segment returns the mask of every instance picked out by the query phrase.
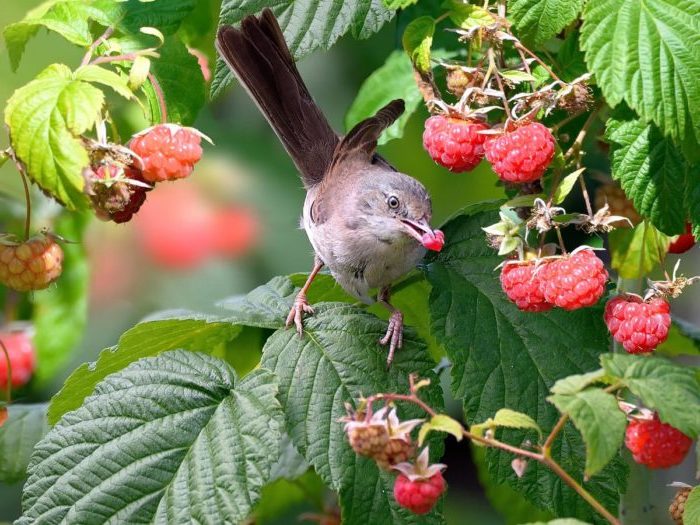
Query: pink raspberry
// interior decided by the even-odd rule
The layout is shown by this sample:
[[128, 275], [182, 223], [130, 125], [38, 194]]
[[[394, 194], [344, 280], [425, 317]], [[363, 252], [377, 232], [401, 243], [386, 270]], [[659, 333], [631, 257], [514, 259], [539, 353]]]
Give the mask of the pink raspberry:
[[652, 352], [656, 347], [667, 339], [671, 320], [669, 303], [663, 298], [653, 298], [645, 302], [641, 297], [633, 295], [620, 295], [611, 299], [606, 305], [604, 317], [609, 330], [611, 334], [617, 342], [621, 343], [627, 352], [632, 354]]
[[502, 289], [510, 300], [515, 303], [520, 310], [531, 312], [540, 312], [550, 310], [554, 306], [546, 301], [540, 289], [540, 282], [539, 273], [544, 268], [540, 267], [537, 272], [535, 261], [527, 261], [525, 262], [508, 262], [502, 267], [500, 278]]
[[[13, 388], [18, 388], [28, 383], [32, 376], [36, 365], [36, 359], [34, 346], [29, 332], [26, 329], [14, 328], [12, 324], [0, 329], [0, 340], [6, 348], [9, 358], [11, 369], [11, 383]], [[8, 377], [7, 358], [4, 352], [0, 346], [0, 389], [4, 389], [7, 385]]]
[[143, 176], [145, 180], [153, 183], [184, 178], [190, 175], [194, 166], [200, 159], [202, 154], [201, 141], [201, 135], [196, 130], [171, 124], [162, 124], [136, 135], [130, 144], [131, 149], [143, 160]]
[[478, 132], [489, 129], [486, 124], [476, 121], [452, 118], [436, 115], [429, 118], [425, 123], [425, 129], [423, 135], [423, 143], [424, 147], [434, 161], [453, 172], [463, 172], [472, 170], [479, 164], [484, 156], [484, 143], [488, 136]]
[[604, 292], [608, 274], [602, 262], [591, 249], [584, 249], [555, 260], [547, 264], [540, 270], [540, 289], [546, 301], [566, 310], [573, 310], [594, 305], [600, 298]]
[[681, 463], [691, 447], [693, 440], [671, 425], [661, 422], [655, 413], [653, 420], [632, 420], [626, 428], [625, 443], [628, 449], [632, 452], [634, 461], [654, 469], [667, 468]]
[[410, 510], [416, 514], [425, 514], [430, 511], [440, 497], [445, 488], [445, 482], [441, 472], [437, 472], [427, 479], [418, 479], [412, 480], [402, 473], [396, 478], [394, 486], [394, 497], [398, 504]]
[[520, 127], [515, 130], [493, 138], [484, 143], [485, 156], [492, 165], [494, 171], [502, 180], [513, 183], [525, 183], [534, 181], [541, 178], [554, 157], [555, 149], [555, 140], [550, 130], [542, 124], [535, 122]]

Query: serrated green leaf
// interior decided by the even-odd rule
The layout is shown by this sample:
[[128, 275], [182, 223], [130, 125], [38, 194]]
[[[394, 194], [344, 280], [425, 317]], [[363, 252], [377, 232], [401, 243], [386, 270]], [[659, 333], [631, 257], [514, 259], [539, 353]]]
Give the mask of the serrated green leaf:
[[690, 492], [686, 501], [683, 514], [683, 525], [695, 525], [700, 523], [700, 486], [695, 486]]
[[534, 76], [528, 73], [523, 71], [513, 70], [507, 70], [505, 71], [499, 71], [499, 75], [505, 79], [515, 84], [518, 84], [524, 82], [530, 82], [536, 80]]
[[421, 426], [418, 437], [418, 441], [419, 447], [422, 446], [429, 432], [437, 431], [449, 433], [455, 437], [457, 441], [461, 441], [463, 437], [463, 427], [459, 422], [448, 416], [443, 414], [437, 414]]
[[75, 71], [74, 78], [82, 81], [100, 84], [109, 87], [126, 99], [133, 99], [134, 95], [128, 85], [127, 80], [112, 71], [96, 65], [87, 65], [79, 68]]
[[239, 329], [227, 319], [184, 311], [165, 312], [139, 323], [122, 335], [117, 346], [101, 351], [97, 362], [81, 365], [68, 378], [59, 392], [52, 399], [48, 412], [48, 421], [54, 425], [64, 414], [81, 406], [85, 398], [91, 394], [97, 384], [110, 374], [120, 371], [134, 361], [141, 358], [155, 356], [167, 350], [180, 349], [202, 352], [212, 352], [219, 346], [235, 337]]
[[102, 381], [80, 409], [66, 414], [37, 446], [32, 457], [23, 496], [24, 513], [17, 524], [75, 522], [169, 523], [220, 522], [221, 516], [238, 523], [248, 516], [270, 474], [271, 465], [278, 454], [283, 422], [274, 377], [266, 370], [257, 370], [240, 380], [225, 362], [207, 355], [183, 351], [173, 351], [154, 358], [143, 359]]
[[11, 142], [17, 156], [26, 165], [29, 176], [43, 189], [70, 209], [86, 207], [87, 202], [82, 190], [84, 183], [81, 170], [89, 164], [88, 155], [77, 136], [92, 128], [100, 115], [104, 100], [103, 92], [86, 82], [75, 79], [69, 68], [60, 64], [54, 64], [45, 69], [37, 78], [16, 91], [9, 100], [5, 109], [5, 122], [10, 130]]
[[[288, 45], [295, 59], [299, 59], [318, 49], [327, 50], [342, 36], [349, 33], [356, 39], [365, 39], [375, 33], [394, 16], [394, 11], [385, 7], [381, 0], [254, 0], [243, 3], [238, 0], [223, 0], [219, 25], [227, 24], [236, 25], [246, 16], [260, 12], [264, 8], [271, 8], [278, 19]], [[211, 89], [212, 98], [218, 96], [233, 80], [232, 74], [224, 62], [219, 57]]]
[[509, 409], [504, 408], [497, 411], [493, 419], [495, 425], [502, 427], [514, 428], [531, 429], [536, 431], [542, 436], [542, 431], [536, 422], [531, 417], [526, 414]]
[[449, 9], [449, 16], [452, 22], [462, 29], [470, 29], [476, 27], [485, 27], [493, 24], [495, 20], [492, 14], [482, 7], [471, 4], [465, 3], [459, 0], [448, 0], [442, 4], [447, 9]]
[[660, 127], [664, 135], [670, 136], [682, 143], [689, 158], [698, 158], [697, 145], [700, 141], [700, 107], [693, 101], [700, 100], [700, 3], [694, 0], [601, 0], [586, 3], [581, 39], [587, 63], [610, 106], [615, 106], [624, 101], [647, 121], [652, 121]]
[[661, 421], [668, 423], [694, 439], [698, 437], [700, 430], [700, 385], [696, 371], [692, 368], [675, 364], [667, 359], [655, 357], [615, 354], [601, 355], [601, 363], [607, 374], [620, 379], [632, 393], [640, 398], [645, 406], [658, 412]]
[[406, 28], [403, 35], [402, 40], [403, 47], [410, 59], [416, 69], [424, 73], [431, 70], [430, 54], [435, 27], [435, 20], [429, 16], [422, 16], [413, 20]]
[[596, 474], [605, 467], [618, 452], [623, 442], [627, 423], [625, 414], [619, 409], [616, 397], [597, 388], [590, 388], [570, 395], [556, 394], [548, 398], [563, 414], [567, 414], [581, 433], [586, 444], [586, 459], [585, 474], [589, 477]]
[[31, 453], [36, 443], [48, 432], [49, 428], [46, 418], [47, 403], [41, 404], [11, 404], [7, 407], [8, 413], [7, 419], [0, 427], [0, 480], [4, 483], [14, 483], [25, 479]]
[[[552, 428], [559, 417], [557, 410], [546, 402], [547, 393], [557, 380], [575, 373], [584, 373], [599, 368], [598, 355], [608, 351], [609, 341], [600, 307], [568, 312], [555, 310], [533, 314], [521, 311], [505, 297], [495, 268], [502, 260], [485, 242], [482, 228], [498, 221], [498, 202], [469, 207], [442, 226], [447, 243], [441, 252], [428, 260], [427, 275], [432, 287], [430, 301], [432, 332], [443, 345], [452, 363], [452, 389], [455, 396], [463, 400], [468, 423], [484, 421], [504, 406], [532, 416], [541, 428]], [[489, 468], [498, 483], [507, 481], [540, 507], [547, 508], [560, 515], [573, 515], [593, 520], [594, 514], [589, 506], [547, 469], [532, 463], [521, 478], [517, 477], [510, 466], [512, 455], [489, 450]], [[567, 425], [554, 446], [553, 455], [578, 481], [583, 479], [584, 462], [581, 437], [572, 425]], [[619, 460], [585, 485], [607, 509], [615, 509], [624, 483], [624, 468]], [[521, 442], [525, 437], [523, 430], [505, 430], [503, 439]]]
[[674, 357], [680, 355], [700, 355], [700, 328], [693, 324], [673, 316], [672, 317], [672, 322], [667, 340], [657, 347], [656, 354], [670, 357]]
[[[377, 392], [408, 392], [408, 374], [417, 373], [422, 377], [434, 379], [432, 385], [421, 390], [422, 397], [438, 411], [442, 403], [439, 387], [431, 370], [433, 365], [422, 344], [409, 329], [405, 334], [404, 343], [389, 370], [386, 369], [386, 352], [376, 343], [386, 329], [386, 323], [366, 311], [344, 303], [314, 303], [315, 314], [305, 320], [304, 337], [300, 338], [293, 330], [278, 330], [268, 340], [263, 351], [261, 366], [272, 370], [279, 379], [280, 399], [286, 414], [287, 430], [294, 443], [320, 476], [332, 489], [340, 492], [343, 523], [351, 524], [370, 523], [441, 523], [440, 512], [434, 511], [421, 519], [398, 506], [391, 495], [393, 476], [379, 471], [374, 462], [357, 456], [348, 445], [342, 423], [338, 421], [344, 414], [344, 403]], [[425, 415], [411, 406], [400, 406], [402, 419]], [[439, 457], [439, 440], [432, 442], [431, 451]], [[282, 311], [287, 311], [294, 296], [290, 295], [288, 304]]]
[[601, 381], [604, 377], [605, 373], [602, 369], [587, 373], [572, 375], [561, 379], [557, 381], [550, 390], [554, 394], [570, 395], [575, 394], [594, 383]]
[[578, 17], [585, 0], [508, 0], [509, 16], [514, 22], [516, 33], [522, 40], [533, 43], [538, 46], [556, 35]]
[[[169, 37], [159, 49], [160, 57], [151, 61], [151, 73], [155, 76], [164, 96], [168, 114], [167, 122], [175, 122], [185, 125], [191, 125], [206, 101], [206, 90], [204, 78], [196, 57], [190, 54], [184, 44], [177, 37]], [[148, 82], [142, 88], [147, 97], [146, 116], [153, 124], [163, 121], [158, 98], [152, 84]]]
[[383, 4], [389, 9], [396, 10], [400, 9], [404, 9], [416, 3], [419, 0], [382, 0]]
[[364, 119], [373, 115], [381, 108], [389, 102], [397, 98], [405, 99], [405, 112], [380, 136], [379, 143], [383, 144], [393, 139], [402, 137], [407, 121], [420, 104], [421, 96], [415, 84], [411, 63], [406, 54], [400, 51], [394, 51], [383, 65], [371, 74], [363, 83], [345, 118], [345, 125], [348, 130]]
[[585, 169], [584, 167], [567, 175], [561, 180], [554, 193], [553, 198], [553, 202], [560, 205], [566, 198], [572, 190], [574, 186]]
[[638, 279], [647, 275], [654, 269], [659, 266], [666, 254], [671, 239], [659, 231], [652, 225], [644, 221], [632, 229], [628, 228], [619, 228], [609, 233], [609, 242], [612, 268], [616, 270], [619, 276], [626, 279]]
[[35, 329], [34, 342], [37, 353], [37, 367], [34, 378], [38, 386], [46, 386], [70, 360], [77, 348], [87, 321], [87, 299], [89, 280], [86, 248], [83, 239], [85, 230], [90, 220], [90, 216], [74, 213], [63, 213], [54, 224], [54, 232], [72, 242], [63, 244], [62, 248], [64, 253], [63, 270], [57, 285], [34, 294], [32, 318]]
[[636, 119], [620, 120], [610, 119], [607, 124], [606, 137], [612, 144], [612, 173], [614, 178], [619, 181], [628, 198], [632, 200], [637, 211], [652, 222], [654, 226], [667, 235], [676, 235], [684, 232], [686, 222], [689, 218], [694, 224], [700, 222], [700, 207], [691, 199], [700, 189], [700, 167], [692, 167], [683, 157], [674, 143], [663, 137], [659, 129], [655, 126]]

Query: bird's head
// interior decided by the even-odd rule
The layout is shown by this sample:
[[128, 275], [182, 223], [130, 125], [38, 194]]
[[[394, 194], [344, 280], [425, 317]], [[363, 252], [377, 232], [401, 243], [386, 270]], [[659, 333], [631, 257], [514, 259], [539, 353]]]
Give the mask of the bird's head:
[[359, 212], [363, 215], [372, 217], [369, 221], [378, 237], [386, 242], [410, 242], [414, 240], [431, 250], [440, 251], [444, 244], [444, 236], [441, 231], [432, 229], [429, 223], [432, 213], [431, 199], [425, 187], [419, 182], [411, 177], [398, 172], [384, 172], [379, 176], [368, 176], [358, 200]]

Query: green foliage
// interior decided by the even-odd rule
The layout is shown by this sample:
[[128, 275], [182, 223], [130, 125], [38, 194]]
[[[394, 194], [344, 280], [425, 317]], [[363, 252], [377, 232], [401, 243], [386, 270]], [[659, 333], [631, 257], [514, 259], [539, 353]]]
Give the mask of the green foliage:
[[26, 476], [26, 470], [35, 444], [45, 435], [49, 428], [46, 418], [47, 404], [12, 404], [7, 407], [8, 413], [7, 419], [0, 427], [0, 480], [4, 483], [13, 483], [23, 480]]
[[[37, 446], [31, 462], [23, 499], [24, 514], [17, 523], [73, 521], [104, 522], [108, 521], [189, 523], [193, 521], [216, 522], [224, 515], [237, 523], [248, 516], [270, 474], [273, 459], [279, 454], [282, 420], [274, 379], [267, 371], [258, 370], [240, 380], [227, 364], [211, 356], [174, 350], [159, 357], [143, 359], [102, 381], [80, 409], [65, 415]], [[56, 483], [69, 478], [73, 481]]]
[[619, 409], [616, 397], [597, 388], [591, 388], [571, 394], [556, 394], [548, 398], [562, 413], [568, 415], [581, 433], [586, 445], [586, 458], [585, 475], [589, 477], [595, 475], [607, 465], [618, 452], [623, 441], [627, 422], [624, 413]]
[[569, 376], [558, 380], [550, 390], [554, 394], [568, 395], [575, 394], [594, 383], [604, 380], [604, 370], [597, 370], [588, 373]]
[[[382, 0], [305, 0], [301, 2], [290, 0], [253, 0], [245, 2], [238, 0], [223, 0], [221, 8], [220, 25], [228, 24], [235, 25], [246, 16], [260, 12], [264, 8], [271, 8], [278, 19], [286, 40], [295, 59], [299, 59], [318, 49], [328, 49], [342, 36], [349, 33], [355, 38], [363, 39], [367, 38], [376, 32], [393, 17], [394, 12], [383, 5]], [[212, 98], [217, 96], [231, 83], [233, 76], [223, 61], [219, 58], [211, 88]]]
[[17, 156], [24, 162], [31, 177], [38, 185], [70, 209], [86, 207], [86, 198], [82, 191], [83, 185], [82, 170], [88, 163], [88, 157], [77, 136], [92, 128], [100, 115], [104, 100], [103, 92], [87, 82], [77, 79], [77, 73], [73, 73], [65, 65], [55, 64], [45, 69], [36, 79], [16, 91], [8, 102], [5, 111], [5, 123], [10, 128], [11, 142]]
[[564, 519], [557, 519], [550, 521], [546, 522], [542, 522], [530, 523], [524, 525], [590, 525], [587, 523], [576, 519], [566, 518]]
[[418, 70], [424, 73], [431, 71], [430, 55], [433, 37], [435, 30], [435, 20], [431, 17], [425, 16], [414, 19], [406, 28], [402, 37], [402, 42], [404, 49], [409, 56], [414, 67]]
[[384, 5], [389, 9], [395, 10], [400, 9], [404, 9], [416, 3], [419, 0], [382, 0]]
[[411, 63], [406, 54], [400, 51], [394, 51], [387, 59], [385, 63], [368, 77], [362, 85], [345, 118], [346, 129], [350, 129], [360, 121], [373, 115], [387, 103], [397, 98], [402, 98], [405, 103], [405, 112], [390, 127], [385, 130], [378, 142], [382, 144], [394, 139], [403, 136], [404, 129], [410, 117], [417, 109], [422, 97], [416, 88]]
[[691, 158], [698, 159], [697, 145], [700, 141], [700, 108], [695, 101], [700, 100], [700, 5], [696, 0], [602, 0], [587, 3], [584, 10], [581, 42], [586, 54], [586, 61], [607, 101], [613, 107], [624, 101], [646, 121], [653, 121], [660, 129], [659, 139], [664, 135], [672, 137], [683, 145], [684, 152]]
[[538, 46], [556, 35], [567, 26], [576, 19], [584, 4], [584, 0], [508, 0], [509, 14], [514, 22], [516, 32], [521, 39], [527, 42], [531, 42]]
[[489, 418], [485, 422], [473, 425], [469, 428], [471, 432], [479, 436], [483, 436], [486, 430], [491, 429], [493, 430], [499, 427], [523, 429], [535, 430], [541, 438], [542, 432], [539, 426], [532, 418], [525, 414], [506, 408], [498, 410], [493, 418]]
[[[167, 122], [174, 122], [186, 125], [191, 125], [206, 101], [206, 89], [204, 79], [196, 57], [190, 54], [184, 44], [177, 37], [169, 37], [158, 50], [160, 57], [152, 62], [151, 73], [155, 76], [164, 96], [168, 114]], [[147, 82], [142, 89], [147, 96], [146, 116], [153, 124], [161, 122], [163, 118], [156, 93], [151, 82]]]
[[238, 329], [225, 319], [197, 314], [193, 312], [176, 311], [159, 314], [138, 324], [122, 335], [117, 346], [103, 350], [95, 363], [81, 365], [68, 378], [61, 389], [52, 399], [48, 412], [48, 421], [54, 425], [64, 414], [81, 406], [86, 397], [90, 395], [97, 384], [111, 374], [122, 370], [132, 362], [142, 358], [155, 356], [165, 351], [175, 349], [183, 349], [200, 352], [214, 352], [218, 347], [234, 338]]
[[620, 277], [626, 279], [639, 279], [647, 275], [661, 263], [666, 254], [670, 240], [667, 236], [660, 232], [652, 225], [644, 221], [632, 229], [628, 228], [619, 228], [610, 232], [608, 237], [611, 257], [611, 267], [616, 270]]
[[33, 379], [41, 384], [47, 384], [71, 358], [81, 338], [87, 322], [87, 299], [89, 275], [85, 246], [83, 242], [84, 233], [89, 221], [88, 216], [74, 213], [62, 215], [54, 226], [54, 232], [71, 242], [62, 245], [64, 254], [63, 271], [57, 285], [35, 294], [33, 304], [34, 342], [37, 354], [37, 368]]
[[696, 370], [676, 364], [663, 358], [617, 354], [601, 355], [601, 364], [608, 375], [617, 379], [635, 395], [639, 397], [645, 406], [658, 412], [661, 421], [668, 423], [694, 439], [700, 434], [700, 385]]
[[[504, 406], [532, 416], [541, 428], [551, 429], [559, 417], [555, 408], [546, 403], [547, 391], [558, 379], [597, 368], [599, 354], [607, 351], [609, 343], [600, 308], [590, 308], [574, 312], [554, 311], [534, 314], [520, 311], [503, 294], [495, 267], [502, 261], [495, 251], [487, 246], [482, 228], [498, 221], [498, 202], [468, 208], [445, 224], [443, 230], [448, 241], [440, 254], [432, 258], [426, 270], [432, 289], [429, 301], [433, 333], [444, 346], [452, 363], [452, 389], [455, 396], [463, 399], [467, 422], [484, 421]], [[530, 465], [522, 478], [517, 478], [510, 467], [511, 454], [489, 451], [489, 468], [496, 481], [508, 481], [539, 506], [550, 509], [558, 515], [572, 515], [593, 519], [591, 509], [548, 470], [536, 464]], [[553, 449], [553, 457], [578, 479], [583, 477], [584, 464], [579, 434], [568, 424]], [[616, 508], [619, 490], [624, 483], [624, 470], [618, 459], [586, 485], [607, 508]], [[514, 440], [523, 439], [521, 430], [503, 431]]]
[[674, 143], [662, 135], [658, 127], [636, 119], [619, 120], [610, 119], [607, 124], [606, 137], [612, 144], [612, 173], [614, 178], [619, 181], [626, 194], [632, 201], [636, 210], [651, 221], [654, 226], [667, 235], [676, 235], [684, 232], [685, 224], [688, 218], [695, 224], [700, 222], [700, 207], [695, 200], [695, 194], [700, 188], [700, 167], [689, 165]]
[[672, 316], [672, 323], [669, 332], [668, 339], [658, 347], [655, 352], [660, 355], [671, 357], [682, 355], [700, 355], [700, 328], [693, 324], [678, 318]]
[[419, 446], [422, 446], [429, 432], [435, 432], [435, 431], [448, 433], [454, 436], [457, 441], [461, 441], [463, 437], [463, 428], [459, 422], [449, 416], [442, 414], [437, 414], [428, 421], [421, 425], [418, 437]]
[[685, 504], [683, 518], [683, 525], [692, 525], [696, 523], [700, 523], [700, 486], [696, 486], [691, 491]]
[[457, 26], [463, 29], [470, 29], [476, 27], [480, 27], [487, 26], [493, 23], [494, 19], [492, 15], [485, 9], [476, 5], [461, 2], [460, 0], [448, 0], [442, 4], [449, 8], [449, 16], [452, 22]]

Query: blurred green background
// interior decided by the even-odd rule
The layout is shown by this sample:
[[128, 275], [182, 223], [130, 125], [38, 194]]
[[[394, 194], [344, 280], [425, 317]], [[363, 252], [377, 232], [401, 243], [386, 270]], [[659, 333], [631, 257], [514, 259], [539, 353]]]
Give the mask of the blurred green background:
[[[62, 371], [42, 388], [28, 390], [25, 401], [47, 400], [76, 365], [94, 359], [100, 350], [115, 343], [121, 333], [145, 315], [156, 310], [181, 308], [211, 310], [218, 299], [246, 292], [276, 275], [309, 270], [312, 262], [311, 246], [297, 225], [305, 193], [294, 168], [278, 140], [243, 90], [234, 87], [224, 96], [206, 105], [195, 126], [212, 138], [216, 146], [206, 146], [204, 158], [187, 182], [178, 182], [178, 189], [149, 201], [141, 219], [121, 226], [93, 221], [85, 241], [91, 263], [88, 328], [80, 344]], [[342, 39], [331, 51], [312, 55], [298, 66], [312, 93], [336, 129], [342, 130], [344, 117], [364, 79], [381, 64], [401, 40], [395, 20], [368, 41]], [[381, 151], [397, 168], [421, 180], [432, 194], [435, 225], [468, 203], [504, 196], [487, 164], [469, 174], [452, 174], [434, 165], [421, 147], [422, 122], [428, 114], [422, 108], [410, 121], [405, 136], [382, 147]], [[448, 522], [493, 525], [507, 523], [486, 500], [467, 446], [448, 440], [446, 477], [451, 486], [446, 503]], [[42, 30], [39, 36], [29, 42], [19, 70], [13, 74], [4, 48], [0, 54], [0, 100], [2, 107], [13, 91], [33, 78], [41, 69], [57, 61], [76, 67], [83, 51]], [[195, 255], [197, 234], [209, 223], [196, 221], [214, 210], [231, 212], [238, 236], [236, 248], [217, 256]], [[0, 169], [0, 223], [18, 224], [24, 211], [20, 180], [10, 162]], [[683, 482], [693, 480], [693, 459], [689, 458], [684, 468], [657, 475], [656, 505], [659, 525], [665, 523], [665, 507], [673, 491], [665, 486], [674, 476]], [[695, 287], [674, 304], [674, 311], [689, 321], [700, 323], [700, 287]], [[39, 0], [4, 0], [0, 8], [0, 28], [23, 17]], [[19, 486], [0, 486], [0, 522], [19, 515]], [[135, 131], [146, 125], [135, 107], [121, 115], [124, 125]], [[700, 274], [700, 259], [695, 255], [684, 257], [684, 274]], [[301, 505], [278, 523], [293, 523], [300, 512], [314, 510]], [[40, 212], [51, 205], [37, 192], [33, 199]], [[166, 237], [177, 246], [169, 251], [153, 244]], [[518, 506], [508, 495], [500, 494], [501, 505]], [[0, 134], [0, 148], [7, 147], [7, 135]], [[452, 413], [459, 415], [459, 406], [452, 402]], [[153, 230], [153, 222], [166, 229]], [[301, 490], [290, 485], [287, 491]]]

